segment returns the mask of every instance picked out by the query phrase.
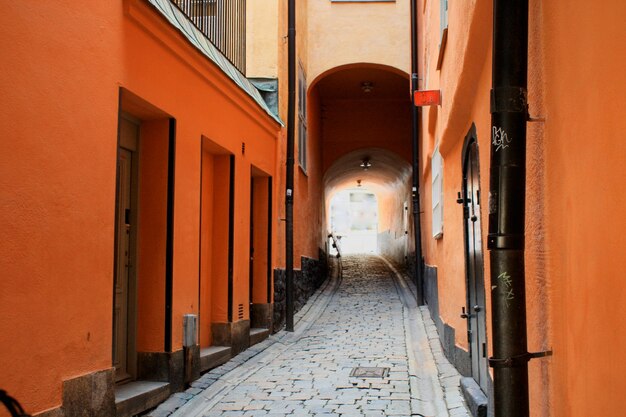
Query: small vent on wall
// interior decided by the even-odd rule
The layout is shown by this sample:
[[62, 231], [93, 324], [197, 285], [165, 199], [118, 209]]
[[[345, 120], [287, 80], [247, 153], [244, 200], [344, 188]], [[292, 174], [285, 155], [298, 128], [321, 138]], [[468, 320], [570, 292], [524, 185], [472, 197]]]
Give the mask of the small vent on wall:
[[243, 304], [239, 304], [238, 307], [238, 317], [239, 319], [243, 319], [244, 317], [244, 306]]

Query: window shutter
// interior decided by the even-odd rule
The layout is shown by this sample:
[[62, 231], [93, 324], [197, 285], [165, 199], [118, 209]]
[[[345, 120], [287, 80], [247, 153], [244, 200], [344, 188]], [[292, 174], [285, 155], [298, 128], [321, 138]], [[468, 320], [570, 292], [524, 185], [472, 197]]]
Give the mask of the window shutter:
[[298, 147], [298, 161], [300, 166], [305, 173], [307, 172], [307, 136], [306, 103], [306, 93], [307, 89], [306, 78], [301, 64], [298, 68]]
[[441, 238], [443, 234], [443, 161], [437, 147], [433, 153], [431, 162], [432, 192], [432, 234], [435, 239]]
[[440, 32], [442, 35], [444, 28], [445, 30], [448, 26], [448, 0], [440, 0]]

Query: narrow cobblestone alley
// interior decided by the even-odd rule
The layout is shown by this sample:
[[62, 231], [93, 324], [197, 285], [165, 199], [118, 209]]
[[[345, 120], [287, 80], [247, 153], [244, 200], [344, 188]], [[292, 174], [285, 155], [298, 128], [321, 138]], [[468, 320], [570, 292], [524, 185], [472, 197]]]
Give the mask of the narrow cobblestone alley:
[[[156, 417], [169, 415], [190, 417], [201, 416], [373, 416], [468, 416], [467, 410], [458, 389], [459, 376], [442, 355], [435, 328], [426, 311], [415, 306], [408, 284], [381, 257], [360, 255], [343, 257], [343, 277], [329, 280], [298, 315], [295, 333], [281, 332], [243, 353], [226, 364], [206, 374], [184, 393], [176, 394], [149, 415]], [[356, 367], [389, 369], [383, 377], [356, 377], [350, 375]]]

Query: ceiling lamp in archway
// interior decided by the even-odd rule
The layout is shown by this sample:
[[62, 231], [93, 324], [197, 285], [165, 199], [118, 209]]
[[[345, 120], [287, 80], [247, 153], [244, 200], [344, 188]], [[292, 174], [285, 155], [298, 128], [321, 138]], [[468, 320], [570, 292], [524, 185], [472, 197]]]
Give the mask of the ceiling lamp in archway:
[[369, 93], [373, 90], [374, 86], [374, 84], [370, 81], [365, 81], [361, 83], [361, 88], [364, 93]]

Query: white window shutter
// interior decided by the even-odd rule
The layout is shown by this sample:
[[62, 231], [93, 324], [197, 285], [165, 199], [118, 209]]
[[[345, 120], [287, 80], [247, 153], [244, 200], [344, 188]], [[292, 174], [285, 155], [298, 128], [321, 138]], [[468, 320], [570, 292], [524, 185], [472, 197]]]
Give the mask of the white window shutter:
[[437, 239], [443, 237], [443, 161], [437, 147], [433, 153], [431, 162], [432, 192], [432, 232], [433, 238]]

